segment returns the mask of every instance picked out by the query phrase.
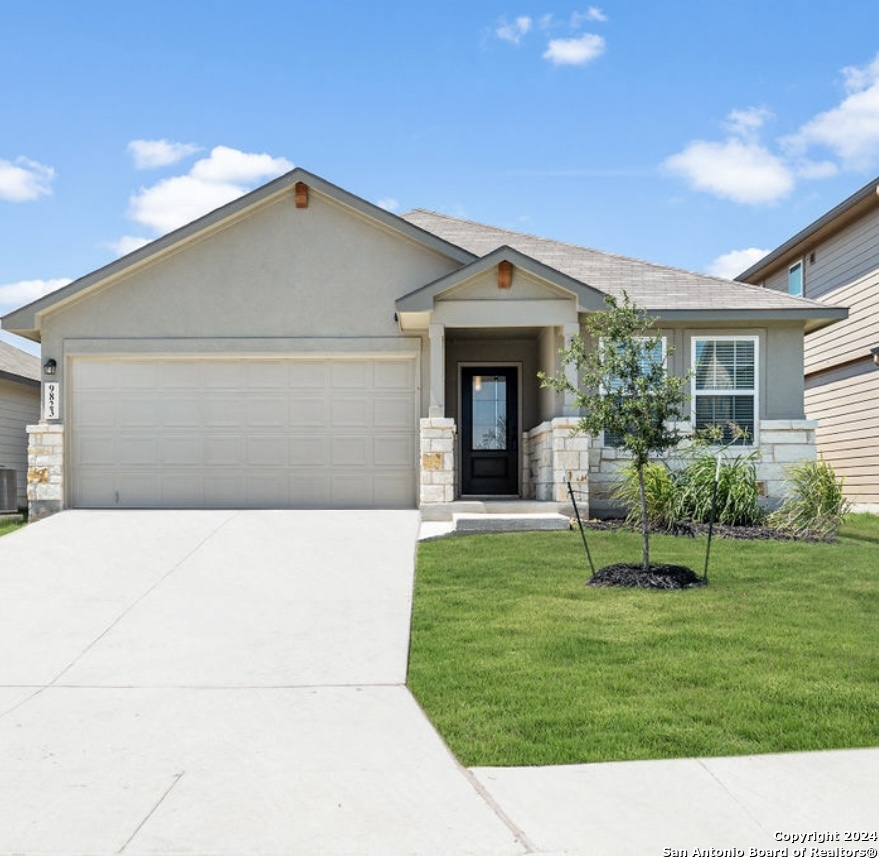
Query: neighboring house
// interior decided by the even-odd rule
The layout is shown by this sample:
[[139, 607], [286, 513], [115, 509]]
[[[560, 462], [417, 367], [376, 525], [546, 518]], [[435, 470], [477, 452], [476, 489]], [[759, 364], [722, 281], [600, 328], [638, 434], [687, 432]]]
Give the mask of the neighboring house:
[[40, 359], [0, 340], [0, 468], [14, 469], [16, 474], [17, 494], [17, 506], [22, 508], [27, 505], [28, 436], [26, 427], [37, 422], [40, 415]]
[[774, 291], [849, 307], [850, 317], [838, 325], [808, 334], [805, 345], [805, 410], [808, 417], [818, 421], [817, 449], [845, 479], [846, 493], [857, 509], [879, 511], [879, 181], [878, 177], [738, 276], [738, 280], [762, 285]]
[[843, 308], [421, 211], [396, 216], [298, 168], [214, 212], [4, 317], [3, 327], [42, 343], [43, 362], [57, 362], [59, 415], [32, 429], [32, 456], [57, 465], [34, 475], [29, 490], [34, 517], [67, 507], [420, 507], [424, 518], [448, 518], [463, 499], [539, 499], [563, 508], [570, 478], [593, 515], [607, 509], [608, 485], [622, 460], [603, 440], [573, 437], [573, 404], [539, 385], [537, 371], [559, 372], [559, 348], [580, 333], [584, 316], [604, 308], [604, 296], [627, 294], [655, 317], [668, 345], [676, 347], [669, 372], [686, 373], [699, 354], [702, 368], [694, 398], [700, 422], [738, 417], [765, 455], [761, 477], [770, 498], [776, 497], [783, 464], [814, 455], [813, 429], [803, 416], [803, 336], [847, 315]]

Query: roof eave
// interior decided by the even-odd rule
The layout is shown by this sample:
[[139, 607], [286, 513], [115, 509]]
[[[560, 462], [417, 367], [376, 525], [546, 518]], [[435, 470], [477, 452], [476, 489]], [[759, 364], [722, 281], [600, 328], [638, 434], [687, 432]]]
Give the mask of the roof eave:
[[735, 278], [735, 280], [747, 283], [759, 283], [780, 263], [787, 257], [796, 256], [798, 251], [803, 250], [822, 236], [836, 231], [863, 212], [867, 211], [879, 205], [879, 176], [868, 183], [852, 195], [799, 232]]

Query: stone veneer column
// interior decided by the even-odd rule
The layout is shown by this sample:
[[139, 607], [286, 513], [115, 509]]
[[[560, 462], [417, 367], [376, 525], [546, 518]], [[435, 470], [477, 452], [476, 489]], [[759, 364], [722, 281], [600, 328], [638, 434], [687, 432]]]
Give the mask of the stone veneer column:
[[757, 469], [757, 477], [769, 506], [774, 507], [780, 503], [789, 490], [786, 479], [786, 472], [788, 468], [804, 461], [815, 461], [817, 457], [816, 444], [817, 420], [773, 420], [767, 419], [760, 422], [759, 445], [762, 457]]
[[449, 504], [454, 501], [455, 483], [455, 421], [450, 418], [431, 417], [420, 419], [420, 506], [442, 504]]
[[27, 492], [30, 521], [38, 520], [62, 510], [64, 499], [64, 425], [47, 423], [26, 426], [29, 435], [28, 458]]
[[535, 499], [542, 501], [554, 501], [566, 506], [571, 506], [566, 483], [570, 480], [580, 512], [585, 516], [588, 511], [589, 489], [589, 461], [590, 437], [580, 433], [572, 434], [578, 419], [571, 417], [559, 417], [542, 423], [527, 433], [527, 461], [530, 473], [529, 485]]

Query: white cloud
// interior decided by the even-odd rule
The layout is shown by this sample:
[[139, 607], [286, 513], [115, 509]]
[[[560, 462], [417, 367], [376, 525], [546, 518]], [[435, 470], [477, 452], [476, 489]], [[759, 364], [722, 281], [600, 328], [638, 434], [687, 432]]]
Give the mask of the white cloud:
[[141, 170], [171, 165], [199, 151], [202, 148], [194, 144], [187, 144], [165, 140], [146, 140], [140, 139], [131, 141], [128, 145], [128, 150], [132, 154], [136, 169]]
[[708, 266], [707, 273], [716, 277], [728, 279], [733, 279], [738, 275], [745, 271], [768, 254], [771, 249], [762, 249], [751, 247], [745, 249], [735, 250], [719, 256]]
[[377, 201], [377, 205], [381, 208], [391, 212], [394, 212], [399, 209], [400, 204], [395, 198], [384, 198]]
[[44, 280], [40, 279], [24, 280], [0, 286], [0, 307], [4, 306], [11, 310], [30, 303], [53, 291], [71, 283], [71, 279], [66, 278]]
[[608, 19], [607, 15], [598, 7], [589, 7], [586, 12], [576, 12], [571, 15], [571, 27], [575, 29], [579, 28], [583, 23], [590, 22], [606, 22]]
[[0, 199], [15, 202], [21, 202], [33, 200], [52, 194], [51, 184], [55, 177], [55, 169], [23, 157], [19, 157], [13, 163], [0, 158]]
[[285, 158], [274, 158], [266, 154], [245, 153], [228, 147], [218, 146], [213, 149], [208, 157], [198, 160], [187, 174], [162, 180], [154, 185], [143, 189], [130, 200], [129, 217], [161, 234], [177, 228], [241, 196], [257, 183], [281, 175], [294, 167]]
[[751, 140], [755, 139], [757, 133], [767, 121], [774, 117], [772, 112], [765, 108], [759, 107], [752, 107], [745, 109], [734, 109], [728, 116], [725, 125], [732, 135]]
[[523, 37], [531, 30], [532, 24], [532, 19], [527, 16], [518, 16], [512, 23], [508, 23], [505, 18], [501, 18], [495, 31], [496, 36], [501, 39], [515, 45], [519, 45]]
[[793, 135], [785, 139], [784, 144], [794, 153], [801, 152], [813, 145], [826, 147], [842, 160], [844, 167], [855, 170], [872, 169], [879, 159], [879, 53], [870, 63], [863, 67], [848, 67], [842, 70], [847, 95], [839, 105], [827, 111], [820, 113], [806, 123]]
[[133, 252], [151, 242], [152, 240], [148, 238], [135, 236], [124, 236], [113, 242], [107, 242], [105, 245], [115, 252], [120, 257]]
[[586, 33], [578, 37], [565, 39], [554, 39], [550, 41], [547, 49], [542, 57], [557, 65], [583, 65], [601, 56], [605, 49], [605, 38], [596, 34]]
[[778, 201], [789, 194], [794, 186], [794, 175], [786, 163], [757, 142], [730, 139], [724, 142], [694, 141], [681, 152], [666, 159], [662, 166], [686, 180], [692, 187], [739, 203], [762, 204]]

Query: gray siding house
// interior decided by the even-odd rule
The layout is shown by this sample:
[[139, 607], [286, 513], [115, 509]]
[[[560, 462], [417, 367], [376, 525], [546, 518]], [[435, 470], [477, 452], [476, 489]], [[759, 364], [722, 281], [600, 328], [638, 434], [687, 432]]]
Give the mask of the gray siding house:
[[38, 358], [12, 346], [0, 340], [0, 467], [16, 470], [17, 506], [22, 508], [27, 506], [28, 436], [26, 428], [37, 421], [40, 415], [40, 362]]
[[846, 315], [840, 307], [423, 211], [398, 217], [302, 169], [296, 170], [3, 318], [3, 327], [41, 343], [43, 360], [57, 363], [58, 410], [30, 427], [32, 459], [50, 465], [32, 470], [29, 496], [34, 517], [71, 507], [420, 508], [423, 518], [443, 519], [478, 502], [526, 499], [563, 509], [570, 479], [593, 515], [608, 510], [608, 491], [622, 454], [599, 438], [572, 437], [573, 404], [539, 386], [537, 371], [574, 373], [560, 366], [559, 349], [581, 332], [584, 319], [624, 291], [653, 316], [674, 353], [669, 372], [684, 373], [701, 361], [713, 364], [691, 391], [695, 423], [737, 417], [749, 425], [752, 445], [763, 451], [760, 480], [770, 500], [781, 495], [784, 464], [815, 455], [814, 428], [803, 412], [803, 338]]
[[857, 509], [879, 512], [879, 181], [878, 177], [738, 276], [738, 280], [762, 285], [776, 293], [800, 296], [834, 305], [850, 307], [849, 317], [836, 326], [807, 334], [805, 345], [805, 408], [808, 418], [818, 421], [817, 449], [845, 479], [846, 492]]

